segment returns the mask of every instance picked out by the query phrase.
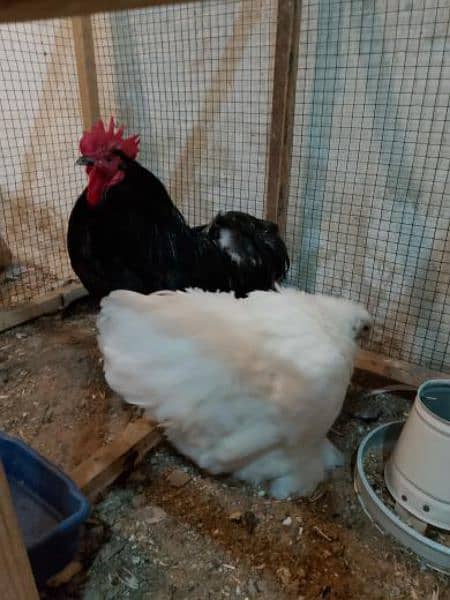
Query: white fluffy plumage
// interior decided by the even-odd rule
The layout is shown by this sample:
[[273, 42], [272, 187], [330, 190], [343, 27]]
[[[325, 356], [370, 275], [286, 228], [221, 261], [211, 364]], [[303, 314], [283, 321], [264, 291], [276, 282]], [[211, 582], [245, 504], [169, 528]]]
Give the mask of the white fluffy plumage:
[[229, 473], [240, 479], [256, 483], [268, 482], [272, 496], [279, 498], [310, 493], [325, 476], [325, 471], [342, 463], [341, 455], [325, 436], [340, 411], [352, 373], [358, 333], [371, 321], [367, 312], [362, 306], [346, 300], [307, 293], [292, 289], [283, 289], [278, 292], [253, 292], [245, 299], [236, 299], [233, 294], [189, 290], [185, 292], [160, 292], [147, 296], [127, 291], [115, 291], [102, 301], [102, 309], [98, 320], [99, 344], [104, 357], [105, 374], [109, 385], [128, 402], [145, 408], [150, 416], [165, 425], [168, 438], [178, 450], [213, 474]]

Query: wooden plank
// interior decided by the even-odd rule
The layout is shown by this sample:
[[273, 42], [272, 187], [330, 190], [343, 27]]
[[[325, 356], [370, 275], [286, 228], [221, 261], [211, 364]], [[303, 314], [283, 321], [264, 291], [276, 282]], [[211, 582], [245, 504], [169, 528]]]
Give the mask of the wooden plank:
[[364, 350], [360, 350], [355, 361], [355, 367], [356, 369], [372, 373], [393, 381], [416, 387], [428, 379], [450, 379], [450, 374], [446, 374], [438, 371], [433, 371], [404, 361], [388, 358], [382, 355]]
[[0, 4], [0, 22], [16, 22], [55, 18], [71, 17], [92, 14], [100, 12], [106, 12], [155, 6], [183, 4], [194, 0], [63, 0], [3, 0]]
[[[124, 431], [106, 447], [101, 448], [90, 457], [73, 470], [70, 476], [92, 503], [118, 478], [125, 472], [134, 468], [145, 456], [149, 451], [159, 443], [162, 438], [157, 426], [146, 418], [142, 418], [128, 424]], [[75, 575], [79, 572], [80, 563], [74, 561], [65, 567], [62, 571], [51, 578], [47, 583], [50, 587], [57, 587], [68, 582]]]
[[0, 460], [0, 599], [5, 600], [34, 600], [39, 598], [22, 535], [12, 501], [11, 495], [3, 466]]
[[91, 501], [95, 501], [97, 497], [125, 471], [131, 470], [144, 458], [148, 451], [159, 443], [162, 437], [157, 425], [144, 418], [142, 418], [128, 424], [123, 433], [109, 444], [96, 452], [72, 471], [71, 477]]
[[81, 16], [72, 18], [72, 26], [80, 96], [84, 128], [89, 129], [100, 117], [99, 99], [96, 68], [95, 51], [91, 19], [91, 16]]
[[295, 95], [298, 67], [298, 59], [301, 18], [301, 0], [278, 0], [278, 7], [275, 58], [273, 81], [272, 108], [269, 149], [267, 171], [267, 181], [266, 218], [279, 224], [281, 234], [285, 236], [287, 217], [289, 184], [291, 163], [295, 100]]
[[23, 323], [44, 315], [53, 313], [63, 309], [76, 300], [88, 294], [87, 290], [80, 284], [74, 283], [55, 290], [37, 299], [29, 304], [10, 309], [0, 310], [0, 332], [4, 331]]

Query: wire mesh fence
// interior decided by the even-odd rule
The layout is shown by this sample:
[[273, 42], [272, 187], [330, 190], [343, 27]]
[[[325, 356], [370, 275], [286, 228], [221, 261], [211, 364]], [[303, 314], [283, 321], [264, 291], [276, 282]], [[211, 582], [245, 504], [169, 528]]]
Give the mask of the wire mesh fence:
[[[252, 0], [223, 2], [213, 1], [93, 16], [95, 46], [101, 114], [107, 120], [111, 114], [141, 136], [140, 161], [160, 177], [191, 224], [205, 222], [219, 210], [240, 209], [262, 217], [264, 211], [265, 173], [277, 5], [271, 0]], [[0, 81], [6, 84], [0, 103], [1, 118], [16, 123], [4, 141], [3, 154], [9, 161], [5, 164], [0, 234], [13, 252], [14, 264], [1, 275], [0, 306], [9, 307], [26, 302], [60, 285], [73, 276], [69, 267], [65, 245], [65, 229], [70, 208], [84, 187], [83, 173], [74, 165], [82, 122], [79, 105], [76, 71], [70, 21], [4, 26], [0, 30]], [[20, 111], [16, 110], [18, 98], [21, 104]]]
[[[369, 349], [443, 371], [450, 369], [450, 208], [448, 175], [450, 163], [449, 108], [450, 76], [449, 8], [436, 0], [373, 0], [303, 0], [287, 232], [287, 240], [292, 261], [289, 283], [308, 290], [346, 296], [366, 303], [377, 321]], [[114, 115], [142, 139], [140, 161], [160, 177], [191, 224], [203, 223], [219, 210], [241, 209], [261, 217], [265, 211], [267, 166], [276, 29], [276, 0], [209, 1], [93, 16], [93, 24], [101, 113], [104, 118]], [[0, 117], [6, 134], [2, 139], [0, 234], [13, 253], [13, 264], [0, 275], [0, 306], [8, 307], [23, 303], [71, 278], [64, 240], [68, 213], [84, 185], [84, 174], [73, 165], [82, 126], [71, 28], [68, 20], [0, 27]]]
[[74, 166], [81, 120], [78, 97], [78, 85], [70, 23], [65, 21], [47, 21], [47, 22], [6, 25], [0, 25], [0, 126], [2, 133], [0, 140], [0, 235], [3, 250], [0, 262], [0, 307], [11, 307], [26, 302], [49, 291], [72, 277], [65, 247], [65, 232], [68, 212], [82, 185], [82, 175]]
[[448, 179], [450, 162], [449, 110], [450, 70], [449, 7], [436, 0], [420, 1], [304, 0], [303, 5], [287, 239], [294, 262], [290, 275], [291, 282], [308, 290], [346, 296], [361, 301], [368, 306], [377, 321], [369, 347], [384, 354], [441, 370], [450, 368], [450, 184]]
[[158, 175], [168, 187], [172, 197], [191, 224], [197, 225], [208, 220], [219, 210], [240, 209], [262, 217], [264, 210], [267, 143], [270, 121], [273, 65], [276, 22], [276, 3], [271, 0], [232, 0], [227, 2], [212, 1], [102, 15], [94, 17], [99, 86], [102, 115], [116, 114], [130, 130], [141, 133], [140, 161]]

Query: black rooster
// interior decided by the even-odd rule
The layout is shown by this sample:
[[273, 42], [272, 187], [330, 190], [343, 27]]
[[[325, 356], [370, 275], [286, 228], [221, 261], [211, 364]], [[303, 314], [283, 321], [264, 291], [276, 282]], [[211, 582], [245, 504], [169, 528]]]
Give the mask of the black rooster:
[[286, 249], [275, 224], [238, 212], [229, 212], [217, 215], [209, 225], [191, 228], [171, 200], [163, 184], [135, 160], [138, 152], [139, 139], [136, 135], [123, 140], [123, 126], [116, 133], [113, 118], [106, 130], [102, 120], [84, 134], [80, 142], [81, 157], [77, 163], [86, 166], [89, 181], [87, 187], [77, 201], [70, 216], [68, 231], [68, 249], [73, 269], [89, 292], [99, 298], [116, 289], [125, 289], [147, 294], [162, 289], [183, 289], [195, 287], [211, 291], [234, 291], [239, 298], [256, 289], [269, 290], [284, 277], [289, 267], [289, 260]]

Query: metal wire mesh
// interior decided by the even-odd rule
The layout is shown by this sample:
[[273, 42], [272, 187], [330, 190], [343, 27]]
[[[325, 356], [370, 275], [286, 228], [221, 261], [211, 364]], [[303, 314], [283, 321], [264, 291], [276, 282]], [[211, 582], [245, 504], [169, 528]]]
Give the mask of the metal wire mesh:
[[[374, 0], [303, 0], [287, 237], [293, 263], [289, 282], [309, 290], [347, 296], [367, 304], [377, 322], [368, 348], [435, 369], [450, 370], [450, 210], [448, 173], [450, 165], [449, 104], [450, 81], [449, 8], [434, 0]], [[270, 122], [276, 22], [276, 0], [212, 1], [93, 16], [101, 114], [106, 119], [112, 114], [125, 123], [128, 131], [142, 135], [140, 161], [162, 179], [191, 224], [203, 223], [219, 210], [241, 209], [262, 217], [265, 210], [267, 153]], [[14, 254], [14, 265], [0, 276], [0, 306], [7, 307], [25, 302], [71, 278], [64, 241], [68, 212], [84, 185], [84, 176], [73, 164], [81, 127], [77, 81], [70, 23], [65, 20], [0, 27], [0, 117], [6, 135], [2, 136], [0, 233]]]
[[74, 164], [81, 120], [78, 101], [78, 86], [75, 66], [70, 23], [62, 21], [49, 21], [31, 24], [0, 25], [0, 128], [3, 133], [0, 139], [0, 195], [0, 237], [12, 253], [12, 264], [0, 274], [0, 307], [8, 307], [24, 303], [62, 284], [72, 276], [65, 247], [65, 233], [68, 211], [81, 188], [81, 174]]
[[[139, 132], [142, 140], [140, 160], [163, 180], [190, 222], [196, 224], [207, 220], [220, 209], [239, 208], [260, 216], [264, 213], [266, 152], [269, 121], [275, 26], [275, 3], [271, 0], [247, 0], [224, 3], [218, 1], [93, 16], [101, 113], [104, 118], [114, 115], [126, 124], [128, 131]], [[83, 173], [73, 165], [81, 129], [77, 80], [70, 21], [5, 26], [0, 29], [0, 80], [3, 84], [0, 111], [8, 135], [3, 139], [4, 177], [0, 234], [14, 253], [14, 265], [1, 275], [0, 304], [4, 308], [24, 303], [72, 278], [65, 246], [65, 231], [69, 211], [84, 185]]]
[[292, 283], [310, 290], [351, 297], [366, 304], [377, 321], [369, 348], [394, 357], [442, 370], [450, 368], [450, 195], [449, 171], [450, 161], [449, 111], [450, 73], [449, 5], [436, 0], [420, 1], [304, 0], [303, 7], [288, 226], [288, 242], [294, 262], [290, 277]]
[[274, 43], [276, 24], [276, 3], [271, 0], [213, 1], [95, 16], [96, 58], [98, 68], [102, 115], [116, 114], [129, 130], [141, 133], [140, 161], [160, 177], [191, 224], [199, 224], [206, 221], [219, 210], [242, 209], [262, 217], [264, 209], [267, 142], [270, 120]]

